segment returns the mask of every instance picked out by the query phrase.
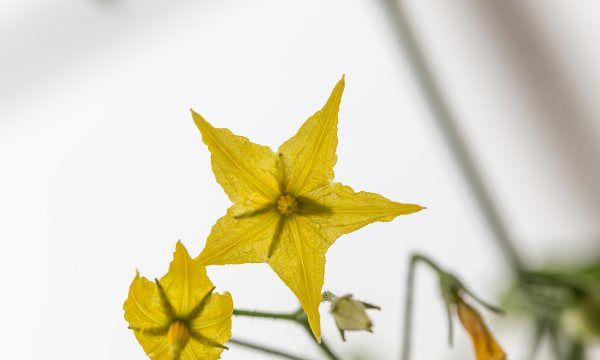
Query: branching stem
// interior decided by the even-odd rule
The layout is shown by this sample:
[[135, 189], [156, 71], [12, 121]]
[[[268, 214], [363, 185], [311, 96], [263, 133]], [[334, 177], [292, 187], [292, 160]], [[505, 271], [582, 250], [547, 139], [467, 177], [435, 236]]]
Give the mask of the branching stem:
[[[291, 313], [280, 313], [261, 311], [257, 311], [241, 309], [234, 309], [233, 315], [238, 316], [282, 320], [291, 321], [302, 326], [310, 337], [313, 337], [308, 321], [304, 312], [300, 308], [298, 311]], [[260, 345], [247, 343], [241, 344], [239, 340], [235, 340], [235, 343], [252, 348], [259, 351], [267, 352], [274, 355], [278, 355], [284, 358], [291, 359], [301, 359], [297, 357], [290, 357], [291, 355], [282, 353], [275, 350]], [[331, 360], [341, 360], [331, 349], [323, 339], [317, 344], [323, 353]]]

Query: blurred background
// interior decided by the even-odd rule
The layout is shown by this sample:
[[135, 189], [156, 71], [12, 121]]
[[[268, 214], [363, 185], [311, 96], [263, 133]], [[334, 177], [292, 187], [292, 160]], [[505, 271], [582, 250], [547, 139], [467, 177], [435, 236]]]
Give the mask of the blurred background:
[[[5, 359], [145, 359], [123, 317], [122, 306], [136, 268], [150, 279], [167, 271], [176, 240], [181, 239], [195, 256], [200, 251], [213, 223], [227, 210], [229, 202], [210, 171], [209, 155], [190, 116], [191, 107], [214, 124], [274, 148], [296, 132], [300, 124], [323, 104], [336, 81], [345, 73], [347, 82], [340, 113], [337, 181], [399, 201], [423, 204], [428, 210], [387, 223], [375, 224], [339, 239], [329, 252], [324, 288], [380, 305], [383, 311], [373, 313], [374, 333], [350, 333], [344, 344], [323, 306], [323, 334], [344, 358], [393, 359], [399, 356], [405, 277], [411, 252], [424, 252], [457, 274], [481, 296], [497, 303], [513, 281], [509, 266], [484, 216], [422, 88], [398, 29], [394, 3], [382, 0], [281, 1], [3, 0], [0, 15], [0, 267], [3, 280], [0, 302], [0, 341]], [[510, 238], [529, 267], [595, 261], [600, 255], [600, 104], [596, 99], [600, 86], [600, 3], [592, 0], [481, 1], [467, 0], [426, 1], [403, 1], [403, 11]], [[433, 275], [419, 269], [415, 297], [413, 359], [471, 359], [471, 341], [457, 328], [454, 349], [447, 347], [445, 315]], [[287, 311], [296, 309], [296, 300], [265, 264], [209, 268], [209, 274], [220, 290], [230, 290], [238, 307]], [[313, 359], [322, 358], [305, 333], [292, 324], [234, 318], [234, 336], [276, 346]], [[527, 317], [484, 315], [511, 359], [526, 359], [533, 331]], [[264, 359], [268, 356], [233, 346], [222, 359]], [[590, 347], [589, 359], [600, 359], [599, 348]], [[545, 343], [539, 359], [551, 358]]]

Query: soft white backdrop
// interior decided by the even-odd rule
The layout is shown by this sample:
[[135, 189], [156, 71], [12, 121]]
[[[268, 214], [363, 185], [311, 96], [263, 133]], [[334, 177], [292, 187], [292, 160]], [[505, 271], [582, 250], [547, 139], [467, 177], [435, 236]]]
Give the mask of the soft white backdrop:
[[[461, 274], [468, 284], [492, 299], [506, 286], [506, 268], [426, 106], [380, 6], [376, 1], [283, 2], [275, 1], [143, 1], [139, 0], [53, 1], [4, 0], [0, 20], [0, 267], [3, 281], [0, 297], [0, 339], [4, 359], [144, 359], [144, 354], [123, 320], [122, 305], [136, 268], [151, 279], [166, 272], [176, 240], [181, 239], [193, 255], [200, 251], [212, 225], [230, 204], [210, 172], [209, 155], [189, 115], [190, 106], [215, 124], [274, 148], [293, 134], [308, 116], [321, 107], [338, 78], [346, 73], [347, 85], [341, 106], [336, 179], [361, 190], [375, 191], [395, 200], [424, 204], [428, 210], [384, 224], [375, 224], [340, 239], [328, 252], [325, 287], [337, 293], [353, 292], [358, 298], [381, 305], [384, 311], [374, 314], [375, 334], [349, 334], [349, 341], [342, 344], [330, 318], [322, 307], [324, 335], [342, 355], [361, 354], [368, 359], [394, 359], [398, 355], [404, 278], [409, 253], [422, 250]], [[534, 146], [535, 159], [554, 158], [540, 149], [552, 148], [532, 135], [538, 130], [512, 121], [509, 128], [497, 125], [510, 100], [510, 80], [505, 80], [503, 102], [492, 111], [498, 118], [486, 118], [482, 101], [494, 95], [494, 87], [476, 87], [485, 79], [467, 74], [472, 66], [444, 51], [443, 29], [472, 33], [462, 17], [454, 28], [446, 15], [456, 17], [469, 1], [454, 1], [456, 8], [412, 2], [414, 16], [450, 90], [469, 132], [491, 181], [521, 245], [539, 262], [572, 248], [584, 251], [594, 245], [598, 229], [585, 204], [573, 198], [558, 176], [541, 188], [534, 186], [547, 179], [546, 166], [521, 160], [517, 145]], [[238, 307], [287, 311], [296, 309], [295, 299], [265, 264], [209, 268], [209, 274], [220, 290], [230, 290]], [[415, 359], [466, 358], [470, 352], [470, 341], [458, 330], [455, 349], [447, 350], [445, 320], [432, 275], [422, 272], [419, 282], [414, 345]], [[320, 355], [303, 332], [289, 324], [235, 318], [233, 336], [264, 342], [317, 359]], [[521, 354], [528, 334], [493, 316], [488, 316], [510, 354]], [[263, 355], [232, 346], [223, 359], [265, 359]], [[542, 206], [538, 201], [550, 194], [559, 199], [571, 199], [569, 217], [552, 202]], [[525, 168], [530, 172], [512, 181], [501, 174], [517, 174]], [[540, 240], [549, 239], [547, 252], [539, 253]], [[502, 129], [509, 140], [499, 140], [497, 129]], [[472, 13], [472, 27], [482, 18]], [[465, 81], [451, 81], [461, 73]], [[488, 142], [476, 140], [487, 134]], [[501, 77], [493, 68], [491, 77]]]

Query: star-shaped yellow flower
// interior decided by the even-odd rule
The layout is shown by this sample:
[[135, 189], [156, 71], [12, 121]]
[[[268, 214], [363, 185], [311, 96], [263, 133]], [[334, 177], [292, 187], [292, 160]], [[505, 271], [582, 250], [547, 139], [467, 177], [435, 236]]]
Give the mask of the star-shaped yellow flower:
[[280, 146], [277, 155], [268, 147], [253, 144], [247, 138], [235, 135], [226, 129], [215, 128], [198, 114], [192, 111], [193, 118], [201, 133], [204, 142], [211, 152], [212, 168], [216, 178], [234, 204], [222, 218], [217, 221], [198, 260], [207, 265], [213, 265], [267, 262], [298, 298], [307, 316], [314, 336], [320, 341], [320, 318], [318, 310], [324, 278], [325, 253], [338, 237], [376, 221], [390, 221], [398, 215], [411, 213], [421, 210], [422, 206], [393, 202], [377, 194], [362, 192], [355, 193], [351, 188], [338, 183], [332, 183], [336, 159], [338, 111], [344, 86], [344, 77], [335, 86], [326, 104], [305, 122], [296, 135]]
[[125, 317], [139, 342], [148, 356], [154, 360], [210, 360], [219, 359], [222, 351], [227, 348], [223, 345], [231, 336], [231, 318], [233, 310], [233, 303], [229, 293], [221, 294], [213, 293], [215, 288], [206, 275], [204, 266], [191, 258], [183, 245], [179, 241], [168, 273], [159, 280], [152, 282], [137, 273], [130, 287], [129, 295], [124, 304]]

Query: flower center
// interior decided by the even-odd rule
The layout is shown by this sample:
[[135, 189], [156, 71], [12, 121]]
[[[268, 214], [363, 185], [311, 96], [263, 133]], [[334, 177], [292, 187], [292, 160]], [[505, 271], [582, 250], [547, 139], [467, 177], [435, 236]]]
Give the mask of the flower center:
[[190, 336], [190, 332], [187, 324], [179, 320], [174, 320], [171, 324], [168, 330], [167, 337], [170, 351], [173, 359], [179, 359], [180, 355], [182, 351], [185, 347], [188, 341]]
[[298, 204], [296, 200], [291, 195], [287, 194], [281, 196], [277, 202], [277, 208], [280, 212], [283, 215], [288, 216], [293, 214], [297, 212], [298, 210]]

